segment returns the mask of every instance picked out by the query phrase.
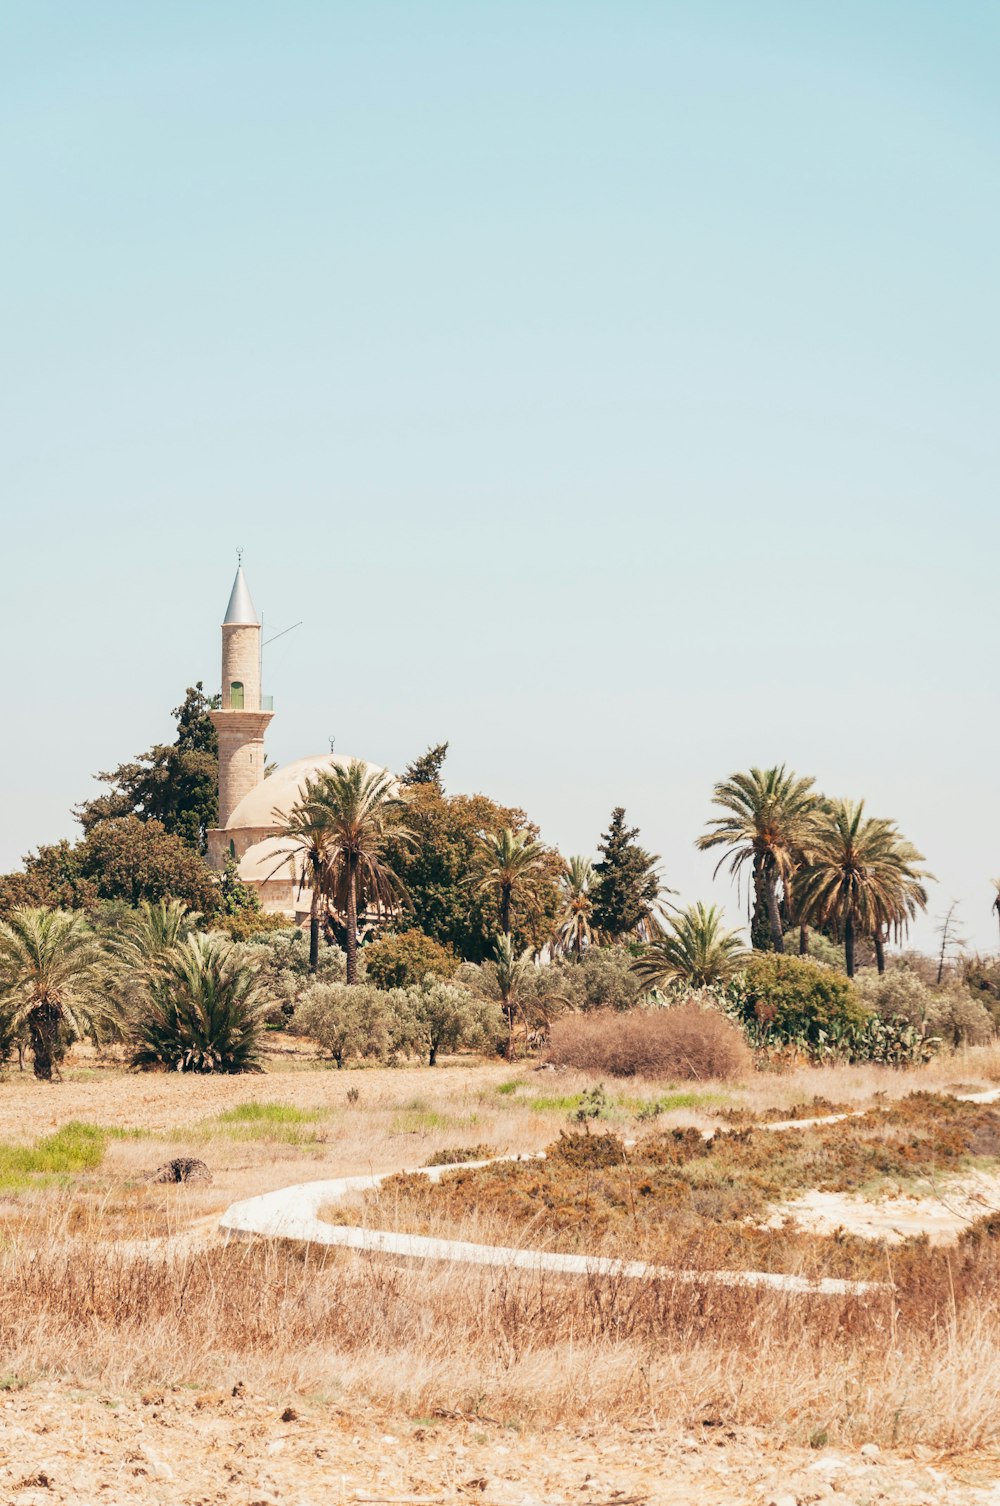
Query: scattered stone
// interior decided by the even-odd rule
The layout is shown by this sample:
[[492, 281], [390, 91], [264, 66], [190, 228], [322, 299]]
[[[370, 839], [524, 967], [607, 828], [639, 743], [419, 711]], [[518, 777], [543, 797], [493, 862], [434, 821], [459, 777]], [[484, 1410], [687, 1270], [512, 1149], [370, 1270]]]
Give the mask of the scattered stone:
[[881, 1447], [873, 1442], [869, 1442], [862, 1446], [860, 1450], [861, 1457], [871, 1460], [879, 1458], [881, 1454]]
[[241, 1398], [246, 1395], [246, 1386], [242, 1381], [238, 1381], [233, 1387], [230, 1395], [235, 1399]]
[[285, 1408], [281, 1415], [281, 1421], [287, 1423], [297, 1421], [299, 1416], [298, 1412], [290, 1406]]
[[167, 1183], [198, 1182], [208, 1184], [212, 1183], [212, 1174], [207, 1165], [201, 1159], [186, 1157], [177, 1157], [163, 1164], [147, 1176], [146, 1180], [152, 1183]]

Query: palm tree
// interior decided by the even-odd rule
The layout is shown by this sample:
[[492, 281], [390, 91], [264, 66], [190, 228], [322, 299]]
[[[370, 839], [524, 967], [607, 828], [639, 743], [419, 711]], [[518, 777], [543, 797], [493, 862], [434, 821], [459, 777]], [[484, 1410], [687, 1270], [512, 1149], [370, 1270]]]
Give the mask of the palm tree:
[[594, 934], [592, 925], [593, 903], [591, 896], [594, 872], [591, 862], [583, 856], [572, 856], [568, 860], [565, 870], [560, 879], [560, 895], [562, 906], [556, 930], [556, 944], [564, 951], [572, 954], [580, 962], [585, 947], [591, 943]]
[[147, 981], [147, 1008], [131, 1027], [134, 1042], [133, 1065], [140, 1067], [163, 1067], [183, 1072], [239, 1073], [261, 1070], [260, 1054], [267, 998], [252, 969], [239, 963], [237, 950], [230, 943], [196, 933], [177, 945]]
[[663, 934], [649, 945], [632, 966], [650, 989], [678, 983], [697, 989], [724, 982], [737, 971], [748, 955], [739, 933], [723, 929], [721, 909], [698, 902], [667, 919]]
[[345, 917], [346, 943], [346, 982], [353, 985], [358, 981], [358, 910], [371, 911], [379, 918], [392, 915], [398, 903], [405, 898], [405, 886], [383, 858], [389, 840], [405, 846], [413, 840], [405, 822], [406, 802], [398, 795], [396, 781], [385, 771], [371, 770], [360, 759], [325, 771], [306, 787], [305, 801], [318, 831], [322, 831], [322, 884], [334, 908]]
[[[286, 854], [293, 854], [298, 861], [299, 876], [298, 891], [300, 896], [305, 888], [311, 888], [309, 970], [314, 974], [318, 971], [320, 930], [324, 903], [329, 894], [330, 880], [330, 854], [331, 844], [329, 811], [316, 801], [317, 781], [307, 781], [303, 793], [287, 813], [276, 807], [271, 813], [288, 845], [281, 850]], [[288, 856], [284, 856], [275, 873], [289, 862]]]
[[772, 948], [778, 953], [784, 950], [778, 890], [779, 882], [787, 892], [802, 851], [807, 848], [819, 801], [812, 778], [800, 778], [779, 765], [763, 771], [752, 767], [748, 773], [738, 773], [714, 787], [713, 802], [728, 813], [709, 822], [711, 830], [696, 840], [696, 846], [703, 852], [717, 847], [726, 848], [712, 876], [728, 861], [730, 874], [738, 878], [747, 862], [752, 864], [754, 905], [751, 932], [752, 944], [758, 947], [769, 929]]
[[822, 818], [811, 839], [808, 864], [800, 876], [799, 901], [802, 912], [821, 925], [832, 923], [844, 942], [847, 976], [855, 976], [855, 942], [859, 935], [872, 935], [890, 925], [904, 928], [913, 914], [927, 902], [920, 879], [927, 876], [914, 866], [920, 855], [901, 838], [892, 821], [864, 816], [864, 803], [839, 800], [825, 804]]
[[14, 909], [0, 926], [0, 1008], [14, 1036], [27, 1032], [36, 1077], [50, 1082], [63, 1028], [67, 1025], [78, 1037], [114, 1020], [115, 1007], [107, 991], [108, 967], [97, 938], [80, 914], [40, 908], [21, 907]]
[[138, 971], [143, 971], [155, 965], [184, 941], [191, 932], [197, 918], [182, 901], [161, 899], [157, 901], [142, 900], [135, 910], [130, 911], [119, 930], [110, 940], [109, 949], [124, 965]]
[[494, 941], [496, 980], [500, 995], [501, 1007], [507, 1020], [508, 1036], [506, 1056], [509, 1061], [513, 1058], [514, 1044], [514, 1022], [520, 1006], [520, 997], [525, 980], [530, 972], [531, 964], [528, 951], [518, 957], [509, 934], [500, 934]]
[[515, 902], [530, 910], [537, 900], [546, 864], [546, 851], [534, 838], [532, 833], [505, 827], [500, 832], [483, 834], [479, 840], [477, 892], [494, 894], [498, 898], [500, 925], [503, 935], [510, 936]]

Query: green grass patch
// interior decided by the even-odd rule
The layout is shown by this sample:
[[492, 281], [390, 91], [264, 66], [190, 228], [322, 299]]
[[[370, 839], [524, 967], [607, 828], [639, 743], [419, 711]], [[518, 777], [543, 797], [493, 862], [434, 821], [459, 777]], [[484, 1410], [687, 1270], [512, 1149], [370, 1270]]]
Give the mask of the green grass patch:
[[461, 1119], [438, 1111], [421, 1108], [402, 1108], [395, 1113], [391, 1125], [391, 1134], [424, 1134], [451, 1128], [457, 1125], [474, 1122], [475, 1116], [467, 1116]]
[[529, 1085], [523, 1079], [513, 1079], [505, 1082], [497, 1086], [496, 1091], [500, 1096], [509, 1096], [514, 1094], [520, 1089]]
[[221, 1132], [229, 1138], [244, 1141], [260, 1141], [297, 1146], [306, 1146], [324, 1142], [326, 1135], [312, 1127], [329, 1117], [329, 1111], [317, 1109], [308, 1110], [277, 1102], [250, 1101], [227, 1110], [198, 1127], [200, 1137], [209, 1138]]
[[100, 1126], [72, 1120], [32, 1146], [0, 1143], [0, 1190], [24, 1190], [40, 1178], [66, 1175], [94, 1169], [102, 1163], [109, 1132]]
[[291, 1105], [274, 1102], [250, 1101], [225, 1111], [218, 1116], [219, 1122], [225, 1124], [257, 1124], [280, 1125], [313, 1123], [324, 1117], [322, 1110], [303, 1110]]

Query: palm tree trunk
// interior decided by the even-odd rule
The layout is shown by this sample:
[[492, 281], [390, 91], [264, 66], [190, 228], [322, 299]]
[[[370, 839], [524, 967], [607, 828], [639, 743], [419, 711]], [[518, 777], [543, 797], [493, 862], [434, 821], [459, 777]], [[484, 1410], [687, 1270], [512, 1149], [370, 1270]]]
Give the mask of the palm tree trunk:
[[754, 950], [766, 951], [771, 949], [771, 930], [766, 893], [766, 885], [761, 856], [755, 856], [753, 873], [754, 903], [751, 921], [751, 945]]
[[348, 858], [347, 911], [346, 922], [346, 981], [348, 985], [356, 984], [358, 972], [357, 913], [357, 860], [352, 853]]
[[808, 927], [805, 923], [800, 923], [799, 930], [799, 956], [807, 956], [809, 951], [809, 934]]
[[33, 1070], [36, 1078], [43, 1081], [52, 1081], [53, 1023], [51, 1018], [53, 1011], [51, 1005], [41, 1004], [32, 1009], [28, 1017], [30, 1043], [33, 1060]]
[[853, 915], [848, 913], [844, 925], [845, 966], [848, 978], [853, 978], [855, 974], [855, 932]]
[[874, 932], [874, 941], [876, 956], [878, 974], [881, 975], [885, 973], [885, 963], [884, 940], [880, 927]]
[[511, 933], [511, 917], [512, 889], [510, 884], [502, 884], [501, 889], [500, 917], [501, 931], [509, 937]]
[[310, 934], [309, 969], [312, 974], [318, 973], [320, 921], [320, 894], [319, 875], [314, 873], [314, 879], [310, 915]]
[[765, 878], [766, 894], [773, 949], [776, 953], [783, 953], [784, 949], [782, 924], [780, 910], [777, 899], [777, 890], [776, 881], [773, 873], [766, 873]]

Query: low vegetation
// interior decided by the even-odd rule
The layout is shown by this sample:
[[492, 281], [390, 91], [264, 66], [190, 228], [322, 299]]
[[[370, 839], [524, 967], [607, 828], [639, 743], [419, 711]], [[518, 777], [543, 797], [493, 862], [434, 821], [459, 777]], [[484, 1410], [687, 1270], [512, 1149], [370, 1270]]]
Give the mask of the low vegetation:
[[716, 1008], [691, 1000], [669, 1009], [634, 1010], [624, 1015], [605, 1011], [583, 1016], [564, 1016], [553, 1024], [548, 1048], [550, 1059], [559, 1065], [619, 1077], [643, 1076], [650, 1079], [699, 1080], [729, 1080], [744, 1076], [752, 1069], [752, 1056], [739, 1028]]

